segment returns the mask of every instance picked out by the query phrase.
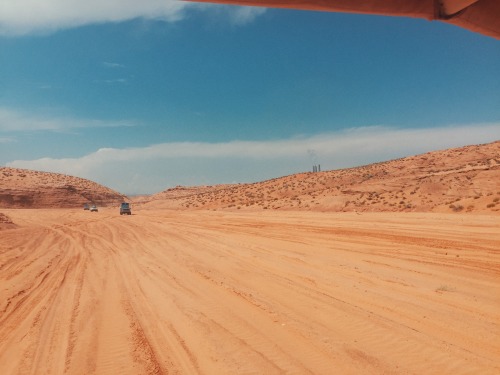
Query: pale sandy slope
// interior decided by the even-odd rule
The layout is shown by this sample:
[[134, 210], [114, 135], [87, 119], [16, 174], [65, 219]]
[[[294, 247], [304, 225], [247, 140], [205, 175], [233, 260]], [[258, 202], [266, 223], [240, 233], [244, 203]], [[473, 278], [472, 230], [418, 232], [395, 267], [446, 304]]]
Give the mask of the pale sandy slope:
[[77, 210], [4, 210], [19, 228], [0, 231], [0, 374], [496, 374], [500, 373], [500, 222], [497, 216], [402, 213], [344, 214], [269, 211], [262, 213], [138, 211], [133, 215], [120, 217], [115, 210], [105, 209], [96, 214]]

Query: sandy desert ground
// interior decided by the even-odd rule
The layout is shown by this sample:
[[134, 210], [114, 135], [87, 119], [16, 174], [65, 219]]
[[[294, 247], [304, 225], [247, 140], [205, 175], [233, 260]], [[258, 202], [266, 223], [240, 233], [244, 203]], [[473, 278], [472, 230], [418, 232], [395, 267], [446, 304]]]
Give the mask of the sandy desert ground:
[[249, 212], [148, 210], [135, 210], [132, 216], [119, 216], [116, 208], [106, 208], [97, 213], [68, 209], [2, 209], [17, 227], [0, 231], [0, 374], [499, 374], [500, 370], [500, 217], [495, 215], [428, 213], [337, 213], [274, 211]]

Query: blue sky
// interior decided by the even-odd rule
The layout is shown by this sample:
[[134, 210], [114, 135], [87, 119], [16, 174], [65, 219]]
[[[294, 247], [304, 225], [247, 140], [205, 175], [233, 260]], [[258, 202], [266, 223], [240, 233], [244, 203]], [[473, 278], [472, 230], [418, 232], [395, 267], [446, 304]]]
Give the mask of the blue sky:
[[332, 13], [207, 5], [151, 0], [140, 3], [132, 0], [97, 2], [47, 0], [43, 9], [33, 9], [26, 0], [8, 0], [0, 8], [0, 165], [61, 172], [88, 178], [128, 194], [153, 193], [173, 186], [257, 181], [312, 169], [313, 164], [321, 163], [323, 170], [354, 166], [444, 148], [500, 140], [500, 41], [450, 25], [415, 19]]

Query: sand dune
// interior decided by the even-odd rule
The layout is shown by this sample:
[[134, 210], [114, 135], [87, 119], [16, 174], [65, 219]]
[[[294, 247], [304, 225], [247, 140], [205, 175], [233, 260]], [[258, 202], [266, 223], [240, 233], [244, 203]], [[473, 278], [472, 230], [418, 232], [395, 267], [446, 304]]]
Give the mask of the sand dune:
[[0, 252], [0, 374], [18, 374], [500, 374], [499, 312], [500, 308], [500, 228], [498, 216], [415, 213], [326, 213], [277, 211], [241, 212], [135, 210], [133, 216], [121, 217], [116, 210], [108, 208], [96, 214], [71, 209], [3, 210], [19, 228], [1, 231]]
[[469, 146], [435, 152], [354, 168], [313, 173], [303, 173], [250, 184], [245, 184], [172, 188], [147, 198], [141, 198], [140, 202], [148, 206], [188, 210], [207, 209], [242, 210], [251, 211], [267, 209], [276, 210], [354, 212], [457, 212], [494, 213], [500, 212], [500, 140], [489, 144]]

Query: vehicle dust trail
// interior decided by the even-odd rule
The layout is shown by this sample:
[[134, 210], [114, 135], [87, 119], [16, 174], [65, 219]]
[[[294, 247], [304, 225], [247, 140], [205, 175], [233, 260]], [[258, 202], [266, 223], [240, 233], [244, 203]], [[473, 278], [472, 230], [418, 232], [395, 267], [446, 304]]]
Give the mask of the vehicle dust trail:
[[0, 373], [5, 374], [326, 374], [397, 374], [420, 373], [461, 374], [494, 374], [500, 371], [499, 315], [500, 305], [500, 221], [498, 216], [422, 214], [340, 214], [293, 212], [242, 213], [236, 212], [138, 210], [131, 216], [120, 216], [116, 210], [102, 209], [97, 214], [75, 210], [8, 210], [19, 228], [0, 232]]

